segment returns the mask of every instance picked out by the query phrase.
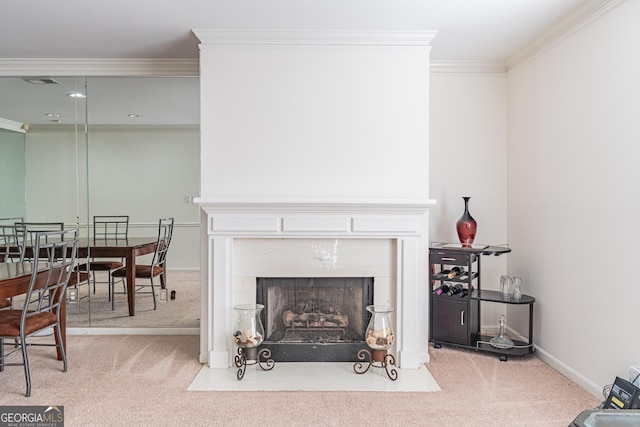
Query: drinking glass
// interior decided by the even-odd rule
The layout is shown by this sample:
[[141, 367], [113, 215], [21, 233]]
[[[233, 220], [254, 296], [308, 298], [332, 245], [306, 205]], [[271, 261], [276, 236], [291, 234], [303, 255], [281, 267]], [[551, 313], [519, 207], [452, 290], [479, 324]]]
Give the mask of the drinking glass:
[[512, 280], [510, 276], [506, 275], [502, 275], [500, 278], [500, 291], [502, 295], [503, 299], [510, 299], [511, 294]]

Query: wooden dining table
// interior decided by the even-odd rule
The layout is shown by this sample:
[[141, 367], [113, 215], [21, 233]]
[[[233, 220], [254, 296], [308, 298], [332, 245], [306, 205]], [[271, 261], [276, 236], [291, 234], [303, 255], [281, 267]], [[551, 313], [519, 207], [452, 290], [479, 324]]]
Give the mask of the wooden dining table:
[[126, 282], [128, 306], [130, 316], [135, 316], [135, 279], [136, 257], [152, 253], [155, 251], [157, 244], [157, 237], [131, 237], [124, 239], [106, 239], [80, 238], [78, 242], [78, 258], [125, 258]]
[[[0, 262], [0, 298], [10, 298], [26, 294], [30, 284], [34, 264], [25, 262], [19, 263], [8, 263]], [[60, 321], [57, 327], [60, 328], [63, 346], [66, 350], [66, 298], [63, 298], [60, 307]], [[45, 267], [37, 276], [35, 288], [40, 289], [44, 287], [48, 274], [48, 269]], [[62, 360], [62, 353], [58, 347], [57, 352], [58, 360]], [[54, 334], [56, 342], [59, 345], [57, 334]], [[56, 278], [51, 277], [53, 281]]]

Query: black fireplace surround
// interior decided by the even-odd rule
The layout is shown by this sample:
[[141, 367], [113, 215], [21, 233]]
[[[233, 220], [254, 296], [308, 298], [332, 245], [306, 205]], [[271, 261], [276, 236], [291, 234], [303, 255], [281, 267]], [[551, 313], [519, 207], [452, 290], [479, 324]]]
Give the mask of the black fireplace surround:
[[283, 362], [348, 362], [357, 361], [357, 351], [367, 346], [364, 340], [365, 331], [371, 315], [365, 308], [373, 303], [373, 277], [336, 277], [292, 278], [276, 278], [258, 277], [257, 282], [257, 303], [265, 306], [261, 314], [265, 335], [261, 348], [270, 348], [274, 361]]

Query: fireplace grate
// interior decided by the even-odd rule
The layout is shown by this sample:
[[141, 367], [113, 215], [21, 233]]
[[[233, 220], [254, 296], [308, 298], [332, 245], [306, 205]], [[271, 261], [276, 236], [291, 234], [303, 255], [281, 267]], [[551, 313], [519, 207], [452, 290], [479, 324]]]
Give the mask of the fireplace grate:
[[355, 361], [358, 349], [367, 347], [363, 337], [370, 317], [365, 307], [373, 303], [373, 277], [338, 278], [257, 278], [257, 303], [266, 306], [261, 314], [265, 330], [265, 340], [262, 345], [271, 349], [274, 359], [280, 361]]

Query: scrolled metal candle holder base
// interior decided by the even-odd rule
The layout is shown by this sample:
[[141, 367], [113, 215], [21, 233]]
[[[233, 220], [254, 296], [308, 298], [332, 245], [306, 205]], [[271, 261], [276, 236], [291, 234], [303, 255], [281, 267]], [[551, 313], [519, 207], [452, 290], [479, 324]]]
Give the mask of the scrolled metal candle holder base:
[[[387, 352], [387, 350], [376, 350], [374, 349], [370, 351], [366, 349], [360, 349], [357, 354], [359, 362], [355, 362], [353, 368], [357, 374], [363, 374], [367, 372], [370, 367], [379, 368], [384, 368], [387, 375], [393, 382], [398, 379], [398, 373], [396, 369], [391, 366], [395, 366], [395, 359], [393, 355]], [[370, 360], [366, 366], [362, 363], [367, 361], [367, 357]]]
[[244, 377], [247, 365], [253, 365], [258, 364], [261, 369], [265, 371], [268, 371], [273, 369], [275, 365], [275, 361], [271, 357], [271, 352], [268, 348], [264, 348], [258, 351], [258, 347], [252, 347], [248, 348], [238, 348], [237, 353], [234, 359], [235, 366], [238, 368], [237, 375], [237, 379], [240, 380]]

